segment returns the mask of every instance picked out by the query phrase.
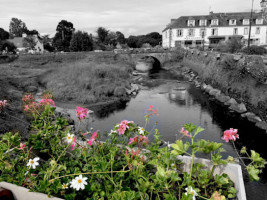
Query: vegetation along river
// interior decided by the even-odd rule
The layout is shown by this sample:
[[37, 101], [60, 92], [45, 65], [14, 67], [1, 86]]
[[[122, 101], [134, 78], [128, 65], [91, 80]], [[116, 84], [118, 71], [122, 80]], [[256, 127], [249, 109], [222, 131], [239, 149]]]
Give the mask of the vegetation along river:
[[[103, 132], [110, 131], [114, 125], [125, 119], [131, 120], [143, 127], [145, 123], [144, 116], [149, 105], [153, 105], [158, 110], [159, 116], [153, 116], [147, 128], [148, 131], [152, 129], [156, 121], [158, 122], [156, 128], [158, 128], [164, 141], [175, 142], [180, 129], [186, 123], [192, 123], [202, 127], [206, 130], [197, 136], [200, 139], [204, 139], [212, 141], [224, 143], [223, 147], [227, 151], [223, 153], [225, 159], [229, 155], [237, 157], [232, 144], [224, 142], [221, 138], [224, 131], [230, 128], [238, 129], [239, 138], [235, 143], [238, 149], [245, 145], [248, 149], [253, 149], [261, 154], [261, 156], [267, 159], [266, 143], [267, 139], [267, 135], [259, 130], [251, 123], [234, 113], [230, 113], [228, 109], [220, 105], [189, 82], [182, 77], [174, 77], [166, 71], [150, 75], [150, 79], [155, 79], [163, 83], [156, 87], [145, 88], [140, 91], [137, 96], [132, 98], [129, 102], [120, 104], [112, 107], [104, 107], [101, 109], [88, 108], [94, 111], [93, 121], [86, 127]], [[266, 199], [267, 193], [267, 170], [265, 169], [259, 183], [249, 183], [248, 176], [243, 169], [245, 181], [246, 191], [248, 200]], [[63, 104], [59, 104], [60, 107], [65, 108], [75, 119], [75, 109], [76, 105]], [[153, 139], [152, 135], [149, 139]]]

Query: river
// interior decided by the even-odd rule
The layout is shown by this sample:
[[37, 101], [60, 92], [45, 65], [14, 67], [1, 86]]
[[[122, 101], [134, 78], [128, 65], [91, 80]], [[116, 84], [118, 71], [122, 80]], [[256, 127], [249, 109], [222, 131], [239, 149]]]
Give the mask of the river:
[[[153, 116], [146, 130], [151, 130], [156, 122], [158, 122], [156, 128], [158, 128], [164, 141], [175, 142], [180, 129], [186, 123], [192, 123], [202, 127], [206, 130], [199, 134], [197, 138], [223, 143], [223, 148], [227, 151], [223, 153], [224, 159], [229, 155], [237, 157], [232, 144], [224, 142], [221, 138], [224, 131], [230, 128], [238, 129], [238, 133], [240, 138], [235, 142], [238, 149], [245, 145], [248, 149], [252, 149], [261, 154], [261, 156], [267, 159], [266, 143], [267, 139], [267, 135], [252, 123], [231, 112], [226, 108], [218, 103], [213, 99], [185, 79], [181, 76], [175, 77], [166, 71], [163, 71], [150, 76], [150, 79], [155, 79], [164, 83], [156, 87], [148, 88], [141, 90], [136, 97], [133, 97], [128, 103], [122, 103], [111, 109], [102, 109], [94, 110], [94, 120], [87, 124], [87, 128], [92, 128], [101, 132], [110, 131], [114, 125], [125, 119], [133, 121], [143, 127], [145, 122], [144, 116], [149, 105], [153, 105], [158, 110], [159, 116]], [[259, 183], [249, 183], [248, 176], [243, 169], [247, 197], [248, 200], [262, 200], [267, 199], [267, 170], [265, 169]], [[75, 118], [75, 109], [76, 105], [71, 105], [61, 104], [58, 106], [67, 108], [71, 116]], [[154, 139], [151, 134], [150, 139]]]

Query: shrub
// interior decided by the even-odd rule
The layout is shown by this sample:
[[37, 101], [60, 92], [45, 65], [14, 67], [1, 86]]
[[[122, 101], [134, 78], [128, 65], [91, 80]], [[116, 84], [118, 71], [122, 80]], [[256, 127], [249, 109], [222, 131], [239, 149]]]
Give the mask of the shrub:
[[267, 51], [265, 47], [261, 46], [251, 45], [253, 46], [243, 48], [241, 51], [241, 52], [252, 55], [262, 55], [267, 53]]
[[7, 48], [8, 52], [12, 52], [15, 53], [15, 51], [17, 48], [14, 44], [14, 43], [7, 41], [2, 41], [0, 44], [0, 51], [6, 50]]
[[240, 39], [234, 37], [230, 39], [225, 42], [220, 42], [215, 48], [216, 51], [232, 53], [238, 52], [242, 47], [242, 44]]

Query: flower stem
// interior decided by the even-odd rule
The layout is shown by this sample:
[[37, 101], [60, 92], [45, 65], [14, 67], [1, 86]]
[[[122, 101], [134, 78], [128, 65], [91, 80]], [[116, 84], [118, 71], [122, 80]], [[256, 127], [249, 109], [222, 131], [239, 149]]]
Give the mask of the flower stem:
[[127, 170], [123, 171], [114, 171], [110, 172], [112, 171], [104, 172], [93, 172], [79, 173], [71, 174], [62, 176], [52, 179], [49, 180], [49, 182], [53, 182], [54, 180], [59, 179], [66, 177], [73, 176], [82, 175], [97, 174], [103, 174], [118, 173], [126, 173], [132, 171], [130, 170]]

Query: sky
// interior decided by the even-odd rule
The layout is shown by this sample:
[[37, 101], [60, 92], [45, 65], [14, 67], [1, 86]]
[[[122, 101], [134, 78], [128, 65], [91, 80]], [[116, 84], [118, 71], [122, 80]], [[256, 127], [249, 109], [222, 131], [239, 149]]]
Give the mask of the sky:
[[[111, 31], [121, 31], [127, 37], [130, 35], [140, 35], [152, 32], [161, 32], [170, 21], [170, 19], [174, 19], [180, 16], [201, 15], [207, 15], [209, 11], [218, 12], [237, 12], [250, 11], [252, 4], [252, 0], [0, 0], [0, 27], [8, 31], [11, 18], [13, 17], [21, 19], [26, 25], [29, 30], [36, 29], [40, 33], [55, 34], [58, 23], [63, 19], [73, 23], [75, 29], [94, 34], [97, 28], [101, 26], [106, 28]], [[260, 0], [254, 0], [254, 8], [260, 10]]]

